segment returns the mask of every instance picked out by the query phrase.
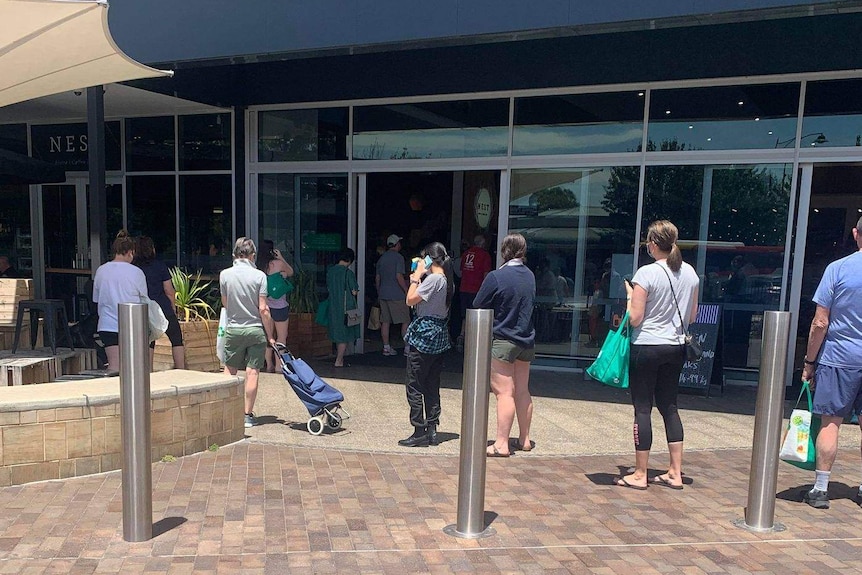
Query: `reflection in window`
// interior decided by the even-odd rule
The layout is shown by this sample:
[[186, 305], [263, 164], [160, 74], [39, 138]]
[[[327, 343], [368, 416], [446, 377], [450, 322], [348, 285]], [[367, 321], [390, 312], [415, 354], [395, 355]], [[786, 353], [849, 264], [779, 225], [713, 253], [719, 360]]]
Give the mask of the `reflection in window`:
[[800, 88], [799, 83], [762, 85], [653, 90], [651, 94], [648, 134], [648, 151], [718, 150], [731, 149], [762, 149], [792, 147], [795, 140]]
[[231, 170], [231, 136], [230, 113], [179, 116], [179, 136], [180, 140], [179, 155], [179, 170]]
[[160, 176], [127, 176], [127, 206], [128, 230], [133, 235], [146, 235], [152, 238], [161, 259], [169, 265], [175, 265], [177, 261], [176, 226], [176, 201], [174, 176]]
[[152, 117], [148, 118], [136, 118], [126, 119], [126, 172], [151, 171], [173, 171], [175, 167], [174, 147], [175, 143], [174, 122], [174, 117]]
[[862, 79], [809, 82], [806, 88], [802, 138], [800, 144], [801, 148], [820, 147], [855, 147], [862, 146]]
[[515, 99], [515, 106], [513, 155], [628, 152], [638, 151], [642, 143], [644, 104], [644, 92], [635, 92], [531, 97]]
[[4, 200], [0, 204], [0, 254], [8, 257], [10, 265], [17, 270], [18, 277], [32, 277], [32, 242], [30, 222], [30, 195], [28, 185], [0, 185], [0, 194]]
[[326, 270], [328, 266], [337, 262], [337, 254], [340, 249], [347, 246], [347, 229], [348, 225], [347, 208], [347, 177], [342, 175], [334, 176], [309, 176], [303, 175], [297, 177], [298, 185], [300, 218], [299, 237], [302, 270], [316, 273], [315, 282], [321, 292], [326, 286]]
[[435, 102], [358, 107], [354, 109], [354, 130], [353, 157], [357, 159], [420, 159], [495, 156], [505, 156], [508, 149], [508, 121], [509, 101], [505, 99]]
[[[678, 244], [686, 261], [694, 267], [701, 278], [699, 301], [706, 303], [720, 303], [724, 305], [723, 326], [724, 332], [722, 358], [727, 367], [756, 367], [757, 355], [749, 352], [759, 348], [763, 310], [779, 309], [784, 282], [783, 270], [792, 165], [723, 166], [664, 166], [648, 167], [645, 177], [642, 235], [651, 221], [668, 218], [678, 227], [680, 234]], [[644, 248], [639, 250], [639, 266], [651, 262]]]
[[294, 174], [261, 174], [258, 178], [258, 220], [259, 226], [258, 237], [261, 241], [265, 239], [272, 240], [288, 262], [292, 263], [296, 252], [295, 223], [295, 183], [298, 176]]
[[625, 309], [624, 277], [632, 274], [639, 171], [639, 167], [607, 167], [602, 168], [559, 170], [520, 170], [513, 172], [509, 220], [509, 231], [523, 234], [527, 241], [529, 265], [536, 276], [537, 296], [534, 318], [537, 352], [544, 354], [595, 356], [611, 326], [616, 325]]
[[272, 111], [263, 111], [258, 113], [258, 161], [264, 162], [283, 161], [309, 161], [342, 160], [347, 159], [348, 108], [308, 109]]
[[0, 124], [0, 149], [23, 155], [28, 155], [27, 134], [27, 124]]
[[230, 175], [180, 176], [180, 215], [182, 224], [180, 228], [180, 265], [188, 268], [192, 271], [200, 270], [204, 273], [216, 274], [231, 264], [232, 236], [232, 213], [231, 202], [232, 188]]

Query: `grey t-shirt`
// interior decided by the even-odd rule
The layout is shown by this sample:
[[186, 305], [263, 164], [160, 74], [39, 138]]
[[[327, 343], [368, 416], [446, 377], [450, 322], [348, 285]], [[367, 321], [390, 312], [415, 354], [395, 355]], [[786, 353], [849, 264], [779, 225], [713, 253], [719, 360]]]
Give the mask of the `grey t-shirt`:
[[[684, 262], [678, 272], [671, 271], [663, 260], [639, 268], [632, 279], [632, 283], [642, 287], [648, 292], [643, 321], [639, 327], [633, 330], [632, 343], [640, 345], [671, 345], [684, 343], [684, 329], [680, 329], [680, 313], [686, 328], [691, 315], [694, 293], [699, 284], [697, 273], [690, 265]], [[671, 281], [679, 306], [679, 315], [671, 288]]]
[[418, 286], [417, 293], [423, 300], [416, 305], [416, 309], [418, 317], [431, 316], [441, 318], [448, 318], [447, 293], [447, 277], [443, 274], [433, 273], [426, 276]]
[[406, 294], [398, 283], [396, 278], [397, 274], [405, 274], [405, 265], [403, 256], [398, 252], [394, 250], [388, 250], [382, 254], [376, 265], [376, 274], [380, 276], [380, 285], [378, 297], [382, 300], [403, 300]]
[[259, 296], [267, 296], [267, 276], [259, 270], [247, 259], [238, 258], [233, 261], [233, 267], [221, 271], [219, 281], [221, 293], [226, 299], [227, 321], [227, 327], [246, 327], [263, 326], [259, 308]]

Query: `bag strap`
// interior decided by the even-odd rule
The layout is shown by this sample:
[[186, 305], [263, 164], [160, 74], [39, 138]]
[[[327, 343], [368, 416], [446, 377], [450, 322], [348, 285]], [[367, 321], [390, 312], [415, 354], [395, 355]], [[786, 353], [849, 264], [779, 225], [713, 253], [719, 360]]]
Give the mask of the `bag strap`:
[[343, 298], [343, 308], [345, 312], [347, 311], [346, 298], [348, 290], [348, 284], [347, 286], [349, 268], [345, 267], [344, 287]]
[[807, 395], [808, 411], [812, 413], [813, 404], [810, 387], [810, 381], [803, 381], [802, 388], [794, 408], [798, 407], [799, 404], [802, 399], [804, 393]]
[[680, 328], [684, 335], [688, 335], [681, 313], [678, 301], [673, 286], [672, 281], [668, 272], [665, 267], [660, 265], [661, 264], [656, 263], [656, 265], [662, 269], [668, 278], [670, 287], [675, 304], [676, 309], [681, 323]]

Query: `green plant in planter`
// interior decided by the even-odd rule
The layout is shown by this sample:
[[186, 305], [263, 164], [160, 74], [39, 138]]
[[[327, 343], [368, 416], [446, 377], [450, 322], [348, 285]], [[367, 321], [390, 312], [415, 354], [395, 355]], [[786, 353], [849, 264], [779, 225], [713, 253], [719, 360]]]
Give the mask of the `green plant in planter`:
[[289, 294], [288, 299], [291, 311], [297, 313], [315, 313], [319, 302], [317, 293], [314, 274], [306, 271], [298, 271], [295, 275], [290, 278], [294, 285], [294, 290]]
[[177, 267], [170, 269], [171, 280], [176, 292], [176, 304], [178, 319], [186, 321], [213, 319], [217, 316], [215, 311], [205, 298], [212, 283], [201, 279], [201, 269], [193, 275], [185, 272]]

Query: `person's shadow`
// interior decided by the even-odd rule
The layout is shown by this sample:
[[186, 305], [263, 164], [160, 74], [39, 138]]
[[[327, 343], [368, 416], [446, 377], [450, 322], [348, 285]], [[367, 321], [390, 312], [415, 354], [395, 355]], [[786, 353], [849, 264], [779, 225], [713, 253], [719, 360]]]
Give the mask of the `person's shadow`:
[[[603, 472], [585, 474], [586, 478], [595, 485], [616, 485], [615, 480], [625, 476], [634, 472], [634, 468], [623, 465], [618, 465], [618, 472], [614, 474]], [[666, 469], [658, 469], [650, 468], [647, 470], [648, 482], [652, 482], [655, 476], [661, 475], [667, 471]], [[683, 474], [682, 482], [684, 486], [690, 486], [694, 484], [694, 480], [690, 477]]]
[[[830, 481], [828, 489], [828, 494], [831, 501], [843, 499], [847, 499], [862, 505], [862, 499], [858, 499], [859, 490], [859, 486], [850, 486], [841, 482]], [[812, 488], [814, 484], [805, 484], [805, 485], [788, 488], [776, 494], [776, 498], [786, 501], [802, 503], [804, 494]]]

